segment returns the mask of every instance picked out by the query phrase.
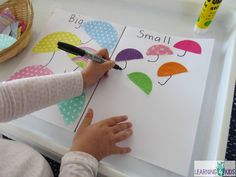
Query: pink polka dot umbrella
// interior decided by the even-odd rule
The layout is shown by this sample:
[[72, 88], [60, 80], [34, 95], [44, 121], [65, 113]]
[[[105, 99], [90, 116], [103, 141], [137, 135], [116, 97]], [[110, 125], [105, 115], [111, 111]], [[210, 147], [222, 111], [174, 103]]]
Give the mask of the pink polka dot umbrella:
[[150, 62], [156, 62], [159, 58], [160, 55], [171, 55], [173, 54], [172, 50], [168, 47], [164, 45], [160, 44], [156, 45], [154, 45], [149, 48], [146, 53], [146, 55], [151, 56], [156, 56], [158, 57], [154, 60], [147, 60]]
[[30, 65], [32, 66], [28, 66], [21, 69], [15, 73], [11, 76], [10, 77], [8, 80], [8, 81], [13, 80], [24, 78], [26, 78], [38, 76], [49, 75], [54, 73], [48, 68], [44, 66], [40, 65]]

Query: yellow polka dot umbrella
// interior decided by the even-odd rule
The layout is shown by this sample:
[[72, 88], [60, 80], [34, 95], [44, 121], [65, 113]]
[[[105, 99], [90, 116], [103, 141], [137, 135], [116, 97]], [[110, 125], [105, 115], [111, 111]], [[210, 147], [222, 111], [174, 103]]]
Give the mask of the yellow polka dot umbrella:
[[34, 52], [32, 53], [45, 53], [54, 52], [60, 50], [57, 48], [57, 44], [60, 40], [60, 42], [64, 42], [72, 45], [79, 46], [81, 43], [81, 39], [76, 35], [72, 33], [68, 32], [55, 32], [46, 36], [39, 41], [34, 47], [32, 51]]

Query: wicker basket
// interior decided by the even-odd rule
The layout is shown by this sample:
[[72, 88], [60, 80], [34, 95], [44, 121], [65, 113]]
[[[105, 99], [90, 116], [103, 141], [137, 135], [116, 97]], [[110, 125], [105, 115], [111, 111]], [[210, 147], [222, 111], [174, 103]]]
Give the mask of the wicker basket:
[[26, 30], [14, 44], [8, 48], [5, 49], [0, 52], [0, 63], [9, 59], [15, 56], [19, 53], [26, 47], [29, 42], [31, 36], [31, 32], [33, 20], [33, 14], [34, 16], [31, 0], [8, 0], [8, 1], [1, 5], [0, 6], [0, 11], [1, 11], [6, 8], [9, 8], [14, 14], [18, 20], [23, 20], [27, 23], [27, 27]]

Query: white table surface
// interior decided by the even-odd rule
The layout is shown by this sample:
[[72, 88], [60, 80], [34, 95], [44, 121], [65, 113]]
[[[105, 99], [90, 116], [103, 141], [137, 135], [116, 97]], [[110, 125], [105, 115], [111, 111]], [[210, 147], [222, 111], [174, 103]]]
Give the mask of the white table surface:
[[[164, 2], [164, 0], [102, 0], [98, 1], [94, 0], [72, 0], [68, 1], [62, 0], [33, 0], [35, 15], [33, 29], [33, 36], [29, 46], [32, 46], [51, 13], [56, 8], [61, 8], [68, 11], [81, 13], [88, 16], [101, 18], [109, 21], [113, 21], [122, 24], [127, 24], [133, 26], [141, 26], [148, 29], [156, 29], [156, 23], [145, 21], [141, 18], [144, 16], [151, 17], [155, 17], [155, 6], [158, 7], [160, 1]], [[41, 152], [59, 161], [61, 155], [65, 153], [71, 141], [73, 134], [67, 131], [63, 131], [59, 128], [55, 128], [49, 132], [47, 130], [52, 127], [36, 119], [31, 119], [29, 115], [28, 118], [23, 120], [8, 124], [1, 125], [0, 130], [9, 136], [32, 146]], [[0, 81], [6, 80], [24, 58], [27, 52], [27, 49], [14, 58], [4, 63], [0, 64]], [[110, 165], [105, 164], [101, 165], [99, 170], [102, 174], [115, 177], [122, 176], [118, 171], [114, 173], [114, 169], [107, 167]], [[38, 133], [40, 132], [34, 129], [30, 130], [24, 127], [26, 123], [28, 125], [33, 124], [37, 124], [41, 131], [49, 133], [47, 134]], [[236, 9], [236, 0], [224, 0], [224, 3]], [[61, 142], [57, 137], [72, 137]], [[164, 4], [170, 3], [175, 0], [166, 0]], [[135, 11], [140, 12], [134, 15], [131, 13]], [[146, 9], [150, 6], [150, 11]], [[166, 9], [163, 6], [163, 11]], [[112, 8], [112, 15], [110, 13]], [[1, 3], [4, 0], [0, 0]], [[199, 2], [200, 0], [194, 0]], [[203, 4], [204, 0], [201, 0]], [[130, 11], [131, 7], [133, 11]], [[145, 11], [142, 11], [144, 7]], [[197, 15], [200, 12], [196, 12]], [[187, 0], [190, 1], [195, 1], [193, 0]]]

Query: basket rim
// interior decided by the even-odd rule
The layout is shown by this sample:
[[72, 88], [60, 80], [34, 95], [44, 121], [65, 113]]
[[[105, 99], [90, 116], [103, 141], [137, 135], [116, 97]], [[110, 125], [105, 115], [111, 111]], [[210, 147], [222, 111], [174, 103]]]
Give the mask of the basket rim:
[[[27, 2], [28, 7], [29, 5], [29, 10], [31, 14], [28, 22], [27, 27], [23, 34], [20, 37], [14, 44], [7, 48], [1, 51], [0, 52], [0, 56], [3, 55], [17, 46], [18, 46], [18, 45], [22, 40], [22, 39], [26, 38], [26, 35], [31, 35], [29, 34], [31, 31], [31, 27], [32, 29], [34, 15], [33, 8], [31, 0], [26, 0]], [[9, 2], [11, 2], [11, 0], [7, 1], [3, 4], [3, 5]]]

